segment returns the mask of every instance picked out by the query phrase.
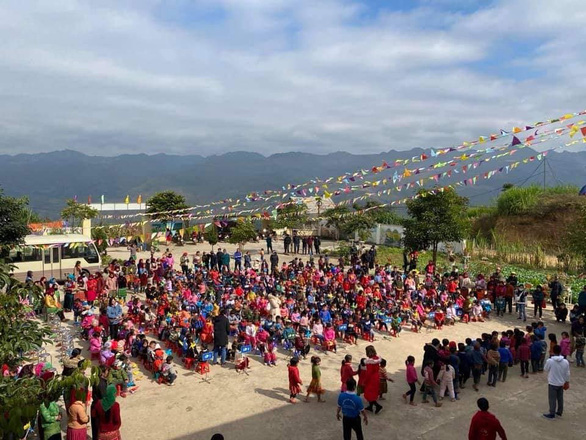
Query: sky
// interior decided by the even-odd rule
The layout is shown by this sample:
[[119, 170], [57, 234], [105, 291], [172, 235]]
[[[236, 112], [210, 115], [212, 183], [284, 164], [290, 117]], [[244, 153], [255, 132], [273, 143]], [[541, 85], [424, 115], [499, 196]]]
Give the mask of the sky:
[[295, 151], [325, 154], [341, 150], [358, 154], [426, 147], [443, 148], [518, 125], [526, 124], [586, 109], [586, 25], [586, 9], [582, 0], [290, 0], [60, 0], [56, 2], [25, 0], [2, 0], [0, 10], [0, 153], [15, 154], [71, 149], [94, 155], [114, 155], [126, 153], [211, 154], [245, 150], [266, 154]]

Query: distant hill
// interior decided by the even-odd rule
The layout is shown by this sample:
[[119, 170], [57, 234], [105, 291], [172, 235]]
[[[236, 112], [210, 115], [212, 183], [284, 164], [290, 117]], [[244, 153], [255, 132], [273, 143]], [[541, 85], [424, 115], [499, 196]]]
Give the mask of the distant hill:
[[[277, 154], [266, 157], [256, 153], [236, 152], [206, 157], [200, 156], [149, 155], [141, 154], [111, 157], [89, 156], [79, 152], [68, 150], [39, 154], [0, 155], [0, 183], [6, 194], [16, 196], [26, 195], [30, 197], [31, 207], [41, 215], [56, 218], [66, 199], [77, 195], [80, 201], [85, 201], [90, 194], [96, 202], [103, 193], [107, 202], [122, 201], [128, 193], [133, 200], [141, 193], [144, 201], [154, 193], [163, 190], [174, 190], [185, 195], [189, 203], [204, 203], [228, 197], [240, 197], [249, 192], [280, 188], [288, 183], [301, 183], [316, 177], [324, 178], [379, 165], [385, 160], [390, 163], [397, 159], [403, 159], [422, 154], [424, 150], [415, 149], [407, 151], [391, 151], [379, 154], [362, 155], [339, 152], [323, 155], [300, 153]], [[503, 184], [509, 182], [520, 184], [542, 181], [542, 173], [538, 169], [539, 161], [519, 167], [508, 175], [501, 174], [472, 187], [463, 187], [460, 192], [470, 198], [471, 204], [485, 204], [495, 197]], [[574, 153], [565, 152], [548, 154], [547, 179], [549, 184], [565, 183], [579, 185], [586, 184], [586, 152]], [[505, 160], [491, 161], [468, 173], [470, 177], [536, 153], [528, 148]], [[392, 175], [393, 170], [388, 170], [384, 177]], [[459, 180], [467, 175], [459, 175]]]

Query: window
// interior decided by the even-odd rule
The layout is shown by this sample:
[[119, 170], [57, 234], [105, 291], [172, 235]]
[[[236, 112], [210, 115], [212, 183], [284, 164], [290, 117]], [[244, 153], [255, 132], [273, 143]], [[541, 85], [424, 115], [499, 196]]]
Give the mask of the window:
[[42, 261], [43, 253], [42, 249], [31, 246], [20, 246], [17, 248], [10, 250], [9, 255], [10, 261], [14, 263], [25, 262]]
[[99, 257], [96, 249], [94, 243], [85, 243], [78, 242], [74, 243], [70, 243], [62, 247], [62, 259], [69, 259], [84, 260], [88, 263], [99, 263]]

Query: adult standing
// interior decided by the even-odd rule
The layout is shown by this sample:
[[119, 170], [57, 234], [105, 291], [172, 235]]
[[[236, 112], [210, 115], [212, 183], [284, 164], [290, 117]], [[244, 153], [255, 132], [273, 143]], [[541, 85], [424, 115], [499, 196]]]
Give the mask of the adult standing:
[[364, 396], [369, 404], [366, 410], [376, 413], [377, 414], [384, 408], [377, 401], [379, 396], [380, 378], [380, 366], [381, 358], [378, 357], [376, 350], [372, 345], [366, 346], [366, 354], [367, 358], [365, 361], [366, 368], [364, 386]]
[[117, 302], [116, 298], [111, 298], [110, 303], [107, 309], [106, 313], [109, 321], [110, 337], [114, 340], [117, 338], [119, 325], [122, 317], [123, 312], [121, 307]]
[[225, 248], [224, 250], [223, 248], [222, 261], [222, 269], [225, 267], [229, 272], [230, 270], [230, 255]]
[[559, 280], [557, 274], [554, 278], [554, 280], [549, 283], [550, 293], [550, 298], [554, 312], [557, 308], [559, 304], [559, 299], [563, 292], [563, 287]]
[[292, 240], [289, 234], [285, 233], [284, 240], [283, 239], [284, 247], [284, 252], [285, 254], [289, 254], [289, 252]]
[[60, 422], [62, 418], [59, 407], [55, 401], [50, 401], [47, 406], [44, 401], [40, 406], [39, 410], [40, 416], [40, 423], [42, 430], [43, 440], [62, 440]]
[[269, 302], [270, 311], [269, 311], [271, 318], [273, 322], [276, 322], [276, 318], [280, 315], [281, 305], [281, 300], [272, 292], [268, 294], [267, 298]]
[[534, 316], [535, 318], [539, 312], [539, 318], [542, 318], [543, 310], [543, 303], [545, 298], [542, 286], [541, 285], [537, 285], [535, 290], [532, 295], [533, 296], [534, 310]]
[[275, 251], [274, 250], [270, 256], [271, 270], [271, 274], [274, 274], [278, 265], [279, 261], [278, 253]]
[[273, 252], [272, 241], [272, 237], [269, 232], [266, 238], [266, 243], [267, 253], [269, 252]]
[[111, 384], [107, 386], [105, 396], [100, 400], [96, 404], [92, 411], [92, 415], [95, 415], [99, 421], [99, 429], [98, 440], [121, 440], [121, 438], [119, 430], [121, 426], [120, 409], [118, 402], [116, 402], [116, 389], [115, 385]]
[[579, 314], [583, 314], [586, 313], [586, 286], [584, 286], [578, 296], [578, 298]]
[[[424, 348], [424, 352], [421, 370], [421, 374], [423, 377], [424, 373], [425, 366], [429, 361], [434, 362], [432, 366], [434, 373], [434, 377], [438, 376], [440, 369], [440, 360], [442, 360], [440, 355], [439, 350], [441, 344], [439, 339], [434, 338], [430, 344], [425, 344]], [[424, 385], [422, 384], [421, 390], [423, 391]]]
[[495, 440], [497, 433], [502, 440], [507, 440], [506, 434], [499, 420], [493, 414], [488, 411], [489, 407], [489, 401], [485, 398], [481, 398], [477, 400], [477, 405], [479, 410], [472, 418], [469, 430], [468, 440]]
[[107, 367], [102, 366], [100, 369], [100, 373], [99, 380], [97, 384], [92, 386], [92, 399], [90, 415], [91, 415], [91, 423], [92, 439], [98, 439], [99, 435], [99, 419], [96, 414], [95, 409], [97, 404], [106, 394], [108, 384], [107, 379], [109, 373]]
[[338, 398], [338, 404], [336, 416], [338, 420], [343, 420], [343, 440], [350, 440], [352, 435], [353, 430], [356, 434], [357, 440], [364, 440], [362, 429], [361, 420], [360, 416], [362, 415], [365, 425], [368, 425], [368, 419], [361, 398], [356, 393], [356, 382], [352, 377], [346, 381], [346, 391], [341, 392]]
[[69, 440], [87, 440], [87, 425], [90, 420], [86, 412], [85, 403], [80, 400], [76, 400], [69, 406], [68, 413], [68, 419], [66, 439]]
[[570, 373], [569, 363], [561, 354], [561, 348], [559, 345], [555, 345], [553, 349], [553, 356], [546, 361], [544, 369], [548, 374], [548, 389], [549, 413], [542, 414], [543, 416], [550, 419], [554, 419], [556, 415], [561, 417], [563, 413], [563, 391], [569, 387]]
[[223, 308], [219, 314], [219, 315], [215, 317], [213, 322], [214, 328], [214, 356], [213, 363], [217, 365], [217, 357], [219, 352], [221, 358], [221, 365], [225, 365], [226, 361], [226, 348], [228, 344], [228, 337], [230, 330], [229, 325], [229, 321], [225, 314], [225, 310]]
[[237, 248], [233, 255], [234, 261], [234, 270], [242, 270], [242, 253], [240, 249], [238, 248]]

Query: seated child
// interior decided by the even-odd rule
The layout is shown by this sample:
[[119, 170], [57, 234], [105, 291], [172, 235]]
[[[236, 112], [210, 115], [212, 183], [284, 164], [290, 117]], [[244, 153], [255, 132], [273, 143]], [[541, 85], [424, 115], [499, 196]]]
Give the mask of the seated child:
[[173, 365], [173, 356], [167, 356], [165, 363], [162, 366], [161, 374], [165, 377], [168, 385], [170, 386], [174, 386], [177, 375], [176, 371]]

